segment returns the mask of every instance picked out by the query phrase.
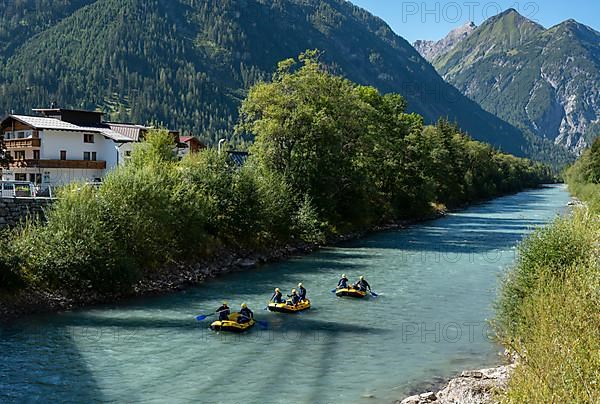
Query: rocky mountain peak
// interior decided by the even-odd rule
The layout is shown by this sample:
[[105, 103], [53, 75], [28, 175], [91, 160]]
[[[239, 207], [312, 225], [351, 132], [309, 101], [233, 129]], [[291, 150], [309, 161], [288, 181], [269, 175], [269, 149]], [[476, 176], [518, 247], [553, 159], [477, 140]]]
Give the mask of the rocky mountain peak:
[[459, 43], [470, 36], [470, 34], [478, 27], [474, 22], [470, 21], [453, 30], [445, 37], [439, 41], [417, 40], [413, 45], [418, 52], [425, 58], [430, 61], [434, 60], [439, 55], [447, 53]]
[[487, 20], [466, 39], [452, 49], [434, 60], [433, 65], [444, 78], [488, 111], [508, 121], [538, 139], [552, 142], [574, 152], [580, 152], [591, 140], [600, 135], [600, 33], [589, 27], [571, 19], [547, 29], [523, 16], [514, 10], [510, 9]]

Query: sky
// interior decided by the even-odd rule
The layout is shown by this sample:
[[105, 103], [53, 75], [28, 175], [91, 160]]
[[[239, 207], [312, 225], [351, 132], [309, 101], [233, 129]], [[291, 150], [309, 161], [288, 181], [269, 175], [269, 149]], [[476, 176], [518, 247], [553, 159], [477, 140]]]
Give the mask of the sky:
[[448, 1], [416, 0], [412, 1], [402, 0], [349, 0], [353, 3], [367, 10], [386, 21], [398, 35], [402, 36], [411, 43], [418, 39], [438, 40], [444, 37], [451, 30], [469, 21], [474, 21], [478, 26], [486, 19], [509, 8], [513, 8], [526, 17], [548, 28], [569, 19], [573, 19], [600, 31], [600, 0], [535, 0], [508, 1], [502, 0], [464, 0]]

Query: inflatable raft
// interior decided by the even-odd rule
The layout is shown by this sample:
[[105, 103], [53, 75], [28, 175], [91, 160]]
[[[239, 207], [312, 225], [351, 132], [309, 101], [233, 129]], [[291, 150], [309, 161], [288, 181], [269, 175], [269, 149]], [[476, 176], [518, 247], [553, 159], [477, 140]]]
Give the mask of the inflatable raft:
[[210, 324], [210, 328], [215, 331], [223, 331], [236, 332], [238, 333], [243, 332], [253, 327], [256, 323], [254, 319], [249, 322], [239, 324], [237, 321], [240, 315], [239, 313], [233, 313], [229, 315], [229, 320], [217, 320]]
[[348, 296], [346, 297], [364, 298], [367, 294], [367, 292], [352, 288], [344, 288], [340, 289], [337, 289], [335, 293], [336, 293], [336, 296], [341, 297]]
[[310, 309], [311, 305], [311, 301], [307, 299], [302, 301], [296, 305], [285, 303], [269, 303], [267, 307], [269, 311], [275, 312], [286, 313], [295, 313]]

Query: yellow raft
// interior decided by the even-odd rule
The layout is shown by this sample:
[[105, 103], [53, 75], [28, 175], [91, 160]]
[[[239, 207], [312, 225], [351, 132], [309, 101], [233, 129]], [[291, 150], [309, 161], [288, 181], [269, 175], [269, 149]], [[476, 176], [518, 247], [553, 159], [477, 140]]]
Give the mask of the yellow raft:
[[273, 312], [288, 313], [295, 313], [310, 309], [311, 305], [311, 301], [307, 299], [300, 302], [296, 305], [285, 303], [272, 303], [274, 302], [268, 304], [268, 310]]
[[349, 296], [347, 297], [364, 298], [367, 294], [367, 292], [356, 289], [350, 287], [348, 288], [337, 289], [336, 292], [336, 296], [340, 297]]
[[210, 324], [210, 328], [215, 331], [224, 331], [235, 332], [239, 333], [247, 330], [255, 325], [255, 320], [251, 318], [250, 322], [242, 323], [238, 323], [237, 320], [241, 314], [237, 313], [233, 313], [229, 315], [229, 320], [217, 320]]

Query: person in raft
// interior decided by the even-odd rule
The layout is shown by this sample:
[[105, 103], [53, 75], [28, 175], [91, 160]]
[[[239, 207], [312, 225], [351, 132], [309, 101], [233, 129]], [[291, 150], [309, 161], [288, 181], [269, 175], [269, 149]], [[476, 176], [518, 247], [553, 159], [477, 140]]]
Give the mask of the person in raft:
[[283, 300], [282, 294], [279, 288], [275, 288], [275, 291], [272, 297], [271, 297], [270, 301], [278, 304], [283, 303], [284, 303], [284, 298]]
[[224, 321], [229, 319], [230, 311], [226, 301], [224, 301], [222, 305], [216, 311], [219, 315], [219, 319], [220, 321]]
[[296, 289], [292, 289], [292, 294], [290, 295], [286, 295], [291, 299], [286, 303], [289, 305], [296, 305], [300, 302], [300, 298], [298, 294], [297, 293]]
[[346, 276], [346, 274], [342, 274], [341, 278], [338, 283], [337, 288], [338, 289], [344, 289], [348, 288], [348, 279]]
[[253, 318], [253, 313], [248, 307], [246, 303], [242, 303], [240, 313], [239, 311], [240, 316], [239, 316], [237, 321], [241, 324], [250, 322]]
[[366, 292], [367, 290], [371, 291], [371, 288], [369, 284], [364, 278], [364, 276], [360, 276], [358, 281], [352, 287], [361, 291]]
[[300, 300], [303, 301], [307, 300], [306, 296], [307, 294], [307, 292], [303, 285], [303, 283], [299, 283], [298, 285], [299, 295]]

